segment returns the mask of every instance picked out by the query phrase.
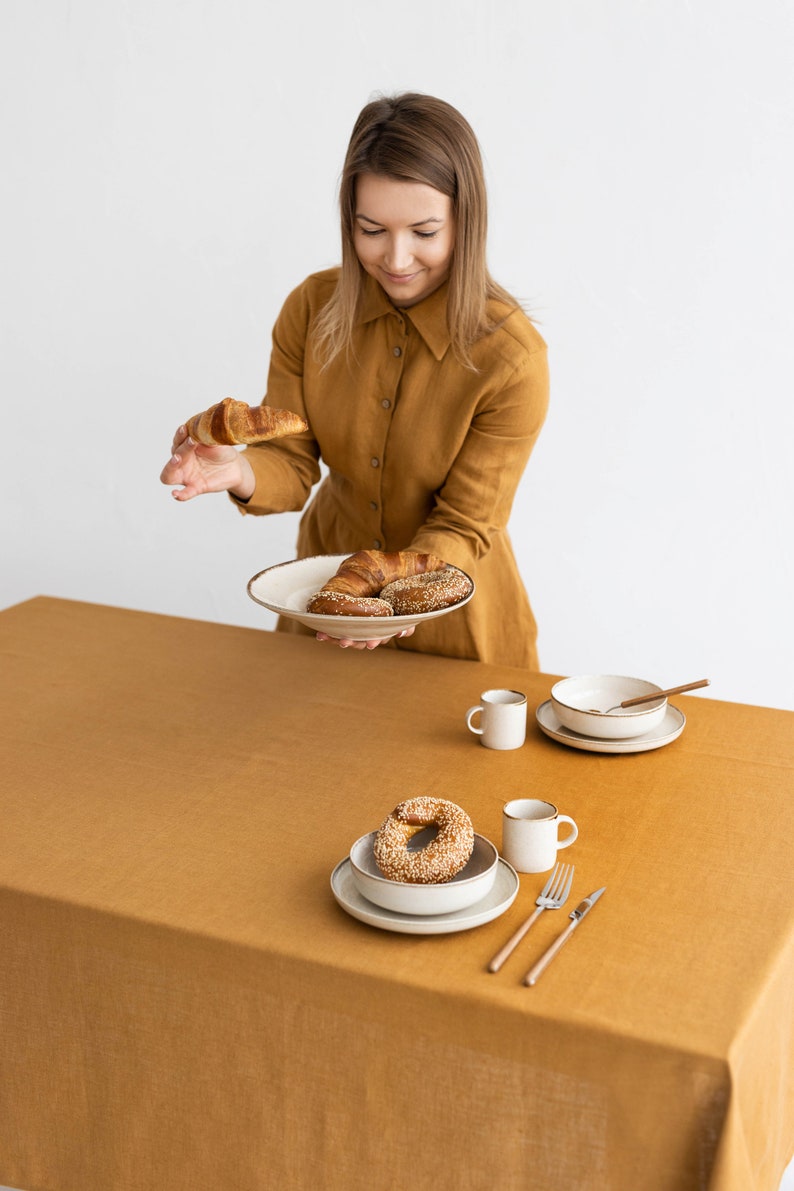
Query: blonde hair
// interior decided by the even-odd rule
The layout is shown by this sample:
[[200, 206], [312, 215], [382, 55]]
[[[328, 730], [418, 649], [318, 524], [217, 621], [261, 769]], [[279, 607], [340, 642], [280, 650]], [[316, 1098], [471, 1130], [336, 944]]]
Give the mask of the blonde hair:
[[342, 254], [341, 270], [335, 292], [315, 323], [314, 335], [320, 356], [326, 363], [349, 348], [365, 275], [354, 246], [356, 181], [364, 173], [427, 184], [451, 199], [456, 228], [454, 249], [449, 276], [448, 320], [452, 349], [459, 360], [471, 368], [470, 346], [494, 327], [487, 315], [487, 301], [494, 297], [516, 308], [518, 302], [492, 279], [486, 266], [487, 196], [479, 144], [470, 125], [454, 107], [432, 96], [411, 92], [377, 99], [367, 104], [358, 116], [349, 143], [340, 182]]

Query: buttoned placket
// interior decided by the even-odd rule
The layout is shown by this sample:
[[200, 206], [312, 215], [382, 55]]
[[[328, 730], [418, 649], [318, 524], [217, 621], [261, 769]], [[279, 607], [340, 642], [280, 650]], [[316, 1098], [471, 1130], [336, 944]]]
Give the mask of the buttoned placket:
[[377, 419], [378, 431], [378, 442], [370, 458], [372, 473], [372, 495], [369, 503], [372, 514], [372, 524], [373, 530], [372, 549], [385, 549], [385, 536], [383, 528], [383, 503], [384, 463], [388, 439], [393, 419], [406, 356], [407, 332], [404, 315], [389, 315], [387, 340], [391, 357], [384, 365], [381, 375], [381, 383], [373, 399], [378, 401], [383, 412], [383, 419]]

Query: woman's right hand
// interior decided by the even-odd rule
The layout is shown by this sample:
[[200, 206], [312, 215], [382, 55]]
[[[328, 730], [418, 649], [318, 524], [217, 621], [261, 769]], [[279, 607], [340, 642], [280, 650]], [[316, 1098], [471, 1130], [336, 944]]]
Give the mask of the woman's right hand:
[[229, 491], [240, 500], [248, 500], [253, 493], [255, 486], [254, 474], [244, 454], [231, 446], [209, 446], [197, 443], [187, 435], [186, 427], [181, 425], [174, 437], [171, 457], [161, 473], [160, 480], [165, 485], [182, 485], [172, 489], [172, 497], [179, 501], [186, 501], [205, 493]]

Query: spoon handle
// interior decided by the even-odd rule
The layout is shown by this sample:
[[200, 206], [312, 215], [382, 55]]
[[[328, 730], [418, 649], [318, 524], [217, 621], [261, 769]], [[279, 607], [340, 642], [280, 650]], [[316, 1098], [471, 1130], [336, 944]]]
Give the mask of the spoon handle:
[[624, 701], [619, 705], [625, 708], [661, 697], [681, 693], [710, 685], [710, 679], [703, 679], [698, 681], [689, 683], [665, 690], [632, 698]]

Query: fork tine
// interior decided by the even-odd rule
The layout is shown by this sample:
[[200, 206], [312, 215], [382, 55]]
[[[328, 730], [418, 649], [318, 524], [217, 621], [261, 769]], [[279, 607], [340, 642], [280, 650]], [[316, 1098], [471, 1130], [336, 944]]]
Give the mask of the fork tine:
[[556, 903], [559, 898], [559, 894], [561, 894], [568, 876], [570, 865], [561, 865], [555, 882], [551, 889], [550, 897], [554, 898]]
[[571, 889], [574, 872], [574, 866], [571, 865], [564, 888], [563, 889], [559, 896], [560, 905], [564, 904], [567, 899]]
[[560, 865], [558, 864], [559, 872], [552, 888], [550, 895], [555, 901], [559, 898], [560, 892], [564, 885], [565, 880], [567, 876], [569, 866], [565, 865]]
[[560, 864], [558, 861], [554, 868], [540, 894], [541, 897], [550, 896], [550, 891], [554, 882], [557, 877], [560, 868]]

